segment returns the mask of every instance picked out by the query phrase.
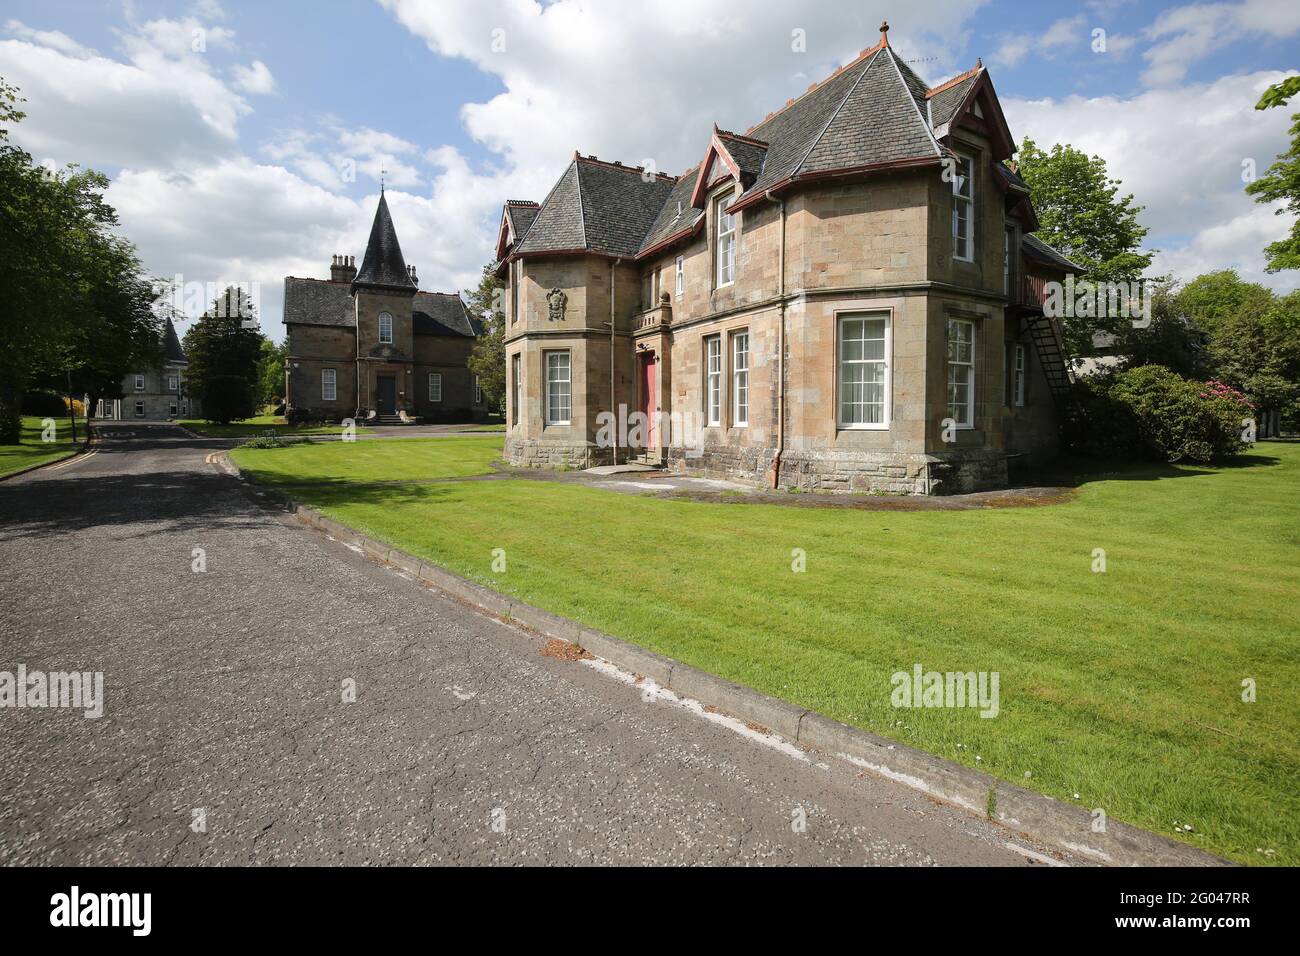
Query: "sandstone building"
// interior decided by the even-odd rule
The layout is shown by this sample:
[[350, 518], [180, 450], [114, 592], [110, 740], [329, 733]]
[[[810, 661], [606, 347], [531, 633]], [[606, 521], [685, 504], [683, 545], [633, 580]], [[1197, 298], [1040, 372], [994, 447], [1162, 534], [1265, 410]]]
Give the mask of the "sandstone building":
[[188, 394], [184, 379], [184, 373], [188, 366], [188, 360], [171, 319], [167, 319], [163, 331], [163, 359], [159, 366], [128, 373], [121, 381], [122, 399], [104, 398], [96, 402], [95, 417], [110, 420], [162, 420], [201, 417], [201, 405], [199, 399]]
[[[1057, 447], [1056, 402], [1070, 383], [1058, 325], [1043, 315], [1044, 284], [1077, 267], [1031, 234], [1037, 225], [1028, 187], [1007, 162], [1015, 148], [991, 81], [982, 65], [932, 88], [892, 51], [884, 24], [879, 43], [741, 135], [714, 127], [700, 164], [678, 178], [577, 154], [543, 202], [507, 202], [500, 223], [497, 256], [506, 291], [507, 459], [523, 466], [586, 466], [634, 456], [678, 471], [799, 489], [931, 493], [999, 486], [1007, 481], [1008, 462], [1050, 457]], [[644, 429], [601, 428], [621, 405], [644, 416]]]
[[286, 412], [335, 421], [346, 417], [383, 423], [398, 423], [404, 418], [433, 422], [461, 422], [484, 418], [488, 411], [467, 361], [482, 324], [469, 314], [458, 293], [420, 292], [415, 268], [405, 262], [383, 191], [359, 271], [352, 256], [334, 255], [328, 280], [286, 277], [284, 304], [287, 348], [286, 369]]

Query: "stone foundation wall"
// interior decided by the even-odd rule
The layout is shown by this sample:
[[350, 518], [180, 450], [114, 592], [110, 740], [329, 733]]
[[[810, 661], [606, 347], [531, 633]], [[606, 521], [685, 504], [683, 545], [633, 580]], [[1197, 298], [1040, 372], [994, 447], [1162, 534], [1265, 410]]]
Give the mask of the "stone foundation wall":
[[503, 456], [507, 463], [515, 467], [555, 469], [582, 469], [612, 463], [613, 450], [586, 443], [570, 443], [546, 442], [526, 438], [508, 437], [505, 442]]
[[[1007, 460], [1003, 454], [978, 452], [944, 455], [933, 455], [880, 452], [786, 451], [782, 457], [779, 486], [783, 489], [827, 493], [906, 494], [954, 494], [1005, 487], [1007, 483]], [[774, 452], [772, 448], [712, 446], [696, 457], [688, 457], [682, 448], [668, 449], [668, 469], [675, 474], [725, 479], [765, 486]]]
[[756, 446], [734, 445], [714, 445], [706, 447], [701, 453], [688, 457], [686, 450], [679, 447], [666, 448], [667, 469], [672, 473], [693, 476], [757, 483], [764, 482], [774, 454], [774, 449]]

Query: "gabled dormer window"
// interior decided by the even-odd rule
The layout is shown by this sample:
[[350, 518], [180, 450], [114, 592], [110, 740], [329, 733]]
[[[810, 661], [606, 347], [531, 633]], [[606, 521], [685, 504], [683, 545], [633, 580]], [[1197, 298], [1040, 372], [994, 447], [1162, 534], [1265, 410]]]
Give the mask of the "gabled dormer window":
[[732, 284], [735, 279], [735, 246], [737, 235], [735, 217], [728, 211], [733, 201], [734, 196], [725, 196], [718, 199], [715, 206], [715, 253], [717, 266], [716, 277], [716, 286], [720, 288]]
[[381, 312], [378, 317], [379, 338], [379, 342], [391, 344], [393, 341], [393, 319], [391, 314], [387, 312]]
[[953, 257], [958, 260], [969, 261], [973, 260], [974, 212], [974, 182], [973, 177], [974, 163], [971, 157], [957, 153], [955, 167], [952, 178], [953, 203], [952, 215]]

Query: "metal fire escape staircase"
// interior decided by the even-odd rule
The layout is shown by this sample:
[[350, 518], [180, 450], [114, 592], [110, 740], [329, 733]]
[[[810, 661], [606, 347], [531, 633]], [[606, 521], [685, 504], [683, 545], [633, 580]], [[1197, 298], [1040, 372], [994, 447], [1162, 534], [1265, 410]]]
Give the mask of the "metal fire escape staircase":
[[1062, 339], [1058, 322], [1044, 314], [1045, 292], [1043, 280], [1024, 275], [1020, 284], [1021, 292], [1017, 305], [1022, 306], [1026, 324], [1040, 364], [1048, 383], [1054, 401], [1059, 405], [1063, 404], [1070, 392], [1074, 377]]

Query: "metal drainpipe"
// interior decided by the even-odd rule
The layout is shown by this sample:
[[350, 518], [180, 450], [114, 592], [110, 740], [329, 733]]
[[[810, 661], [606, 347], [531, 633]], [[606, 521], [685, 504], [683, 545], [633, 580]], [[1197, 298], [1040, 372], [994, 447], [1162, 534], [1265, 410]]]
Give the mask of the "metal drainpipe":
[[615, 416], [613, 464], [617, 466], [620, 443], [618, 432], [619, 428], [618, 413], [616, 402], [615, 369], [615, 269], [622, 262], [620, 258], [612, 261], [610, 269], [610, 281], [611, 285], [610, 294], [610, 366], [611, 378], [610, 391], [611, 403], [611, 413]]
[[778, 358], [778, 380], [777, 384], [778, 402], [777, 442], [773, 462], [772, 489], [778, 488], [781, 463], [784, 447], [785, 425], [785, 367], [786, 333], [785, 273], [786, 209], [784, 200], [774, 198], [770, 189], [764, 193], [767, 200], [778, 203], [780, 210], [779, 275], [779, 335]]

